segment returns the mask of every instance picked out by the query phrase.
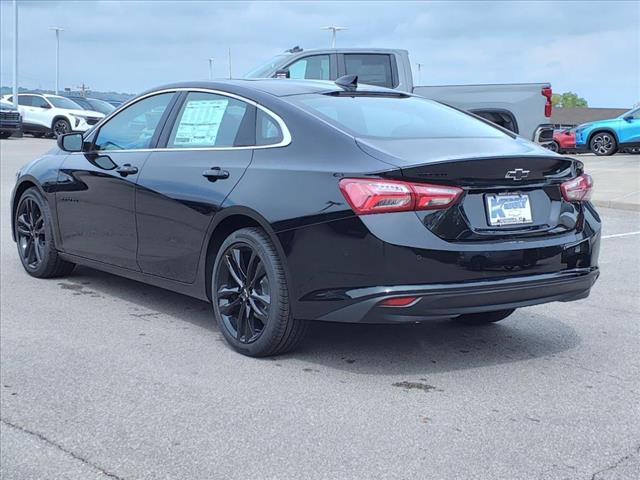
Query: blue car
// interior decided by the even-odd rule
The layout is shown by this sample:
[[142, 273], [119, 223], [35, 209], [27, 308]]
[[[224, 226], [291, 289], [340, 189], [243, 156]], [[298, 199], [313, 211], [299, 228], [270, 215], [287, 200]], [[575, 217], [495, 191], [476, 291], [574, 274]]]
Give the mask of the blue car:
[[597, 155], [602, 156], [612, 155], [620, 150], [625, 151], [631, 151], [640, 148], [640, 107], [631, 110], [618, 117], [611, 119], [597, 121], [580, 125], [575, 129], [576, 149], [580, 152], [591, 152]]

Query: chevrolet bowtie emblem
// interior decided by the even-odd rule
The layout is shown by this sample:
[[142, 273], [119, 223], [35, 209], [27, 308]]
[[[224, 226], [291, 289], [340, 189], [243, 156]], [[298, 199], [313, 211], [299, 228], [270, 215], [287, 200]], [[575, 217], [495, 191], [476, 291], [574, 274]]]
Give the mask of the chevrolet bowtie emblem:
[[516, 168], [518, 169], [508, 171], [505, 175], [505, 178], [510, 179], [517, 181], [527, 178], [530, 172], [529, 170], [525, 170], [520, 168]]

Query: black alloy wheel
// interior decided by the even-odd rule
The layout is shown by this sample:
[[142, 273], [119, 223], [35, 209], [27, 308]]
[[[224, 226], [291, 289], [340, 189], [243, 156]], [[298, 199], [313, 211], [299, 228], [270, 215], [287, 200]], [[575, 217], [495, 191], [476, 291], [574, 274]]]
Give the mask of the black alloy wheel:
[[222, 334], [231, 347], [245, 355], [256, 357], [282, 354], [295, 348], [304, 336], [308, 326], [308, 322], [294, 318], [291, 309], [288, 285], [282, 260], [273, 242], [263, 229], [255, 227], [246, 227], [233, 232], [223, 241], [215, 256], [211, 278], [211, 295], [214, 316]]
[[19, 205], [16, 218], [16, 232], [20, 255], [26, 268], [36, 271], [43, 261], [45, 255], [46, 235], [44, 215], [40, 207], [33, 198], [26, 197]]
[[64, 119], [59, 119], [54, 122], [52, 129], [53, 134], [56, 138], [64, 134], [71, 132], [71, 127], [68, 121]]
[[51, 215], [47, 202], [36, 187], [32, 187], [25, 190], [21, 196], [14, 215], [14, 230], [21, 262], [25, 270], [29, 275], [39, 278], [47, 278], [58, 277], [67, 275], [73, 271], [75, 264], [60, 258], [54, 242]]
[[267, 324], [271, 304], [270, 283], [262, 260], [254, 248], [248, 244], [239, 242], [227, 248], [223, 255], [223, 262], [218, 271], [216, 284], [217, 290], [217, 305], [225, 326], [239, 343], [248, 344], [257, 340], [263, 332]]

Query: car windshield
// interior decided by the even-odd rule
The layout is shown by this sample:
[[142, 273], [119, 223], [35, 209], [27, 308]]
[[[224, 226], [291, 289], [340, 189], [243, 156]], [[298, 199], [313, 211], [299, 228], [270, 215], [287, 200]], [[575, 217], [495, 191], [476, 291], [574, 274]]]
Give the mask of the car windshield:
[[87, 99], [87, 102], [91, 105], [92, 109], [98, 112], [102, 113], [106, 115], [114, 111], [116, 107], [102, 100], [96, 99]]
[[289, 96], [289, 99], [311, 113], [357, 137], [368, 137], [386, 139], [487, 137], [503, 138], [508, 135], [500, 130], [458, 110], [433, 101], [417, 97], [393, 95], [366, 95], [361, 94], [351, 95], [312, 95]]
[[622, 118], [632, 116], [636, 118], [639, 118], [640, 116], [640, 107], [638, 107], [630, 110], [621, 115], [619, 118]]
[[83, 108], [79, 105], [68, 98], [62, 97], [49, 96], [45, 98], [55, 107], [58, 108], [67, 109], [82, 110]]
[[265, 63], [253, 69], [246, 74], [244, 78], [264, 78], [272, 75], [268, 75], [268, 73], [272, 72], [277, 66], [282, 64], [284, 59], [290, 55], [284, 54], [280, 54], [275, 56], [269, 60]]

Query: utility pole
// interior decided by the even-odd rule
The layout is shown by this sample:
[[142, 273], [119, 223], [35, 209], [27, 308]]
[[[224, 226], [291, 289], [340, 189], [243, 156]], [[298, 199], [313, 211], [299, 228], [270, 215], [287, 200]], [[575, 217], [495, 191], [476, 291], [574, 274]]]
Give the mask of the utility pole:
[[331, 48], [336, 48], [336, 32], [339, 31], [346, 30], [347, 28], [348, 27], [332, 26], [326, 26], [328, 27], [323, 27], [320, 29], [324, 30], [328, 30], [332, 31], [332, 37]]
[[213, 66], [214, 58], [210, 58], [208, 59], [209, 67], [209, 79], [212, 80], [213, 78]]
[[64, 31], [64, 29], [59, 27], [49, 27], [49, 29], [55, 31], [56, 37], [56, 71], [55, 92], [56, 96], [59, 92], [59, 35], [61, 31]]
[[90, 87], [84, 84], [84, 81], [83, 83], [75, 88], [79, 89], [82, 97], [86, 97], [87, 93], [88, 92], [90, 91]]
[[17, 0], [13, 0], [14, 22], [14, 39], [13, 66], [13, 96], [12, 98], [14, 107], [18, 107], [18, 11]]
[[421, 82], [421, 70], [424, 65], [423, 63], [417, 63], [417, 71], [418, 75], [417, 82], [418, 86]]
[[233, 78], [232, 77], [232, 71], [231, 54], [231, 49], [229, 46], [228, 51], [228, 55], [229, 73], [229, 79]]

